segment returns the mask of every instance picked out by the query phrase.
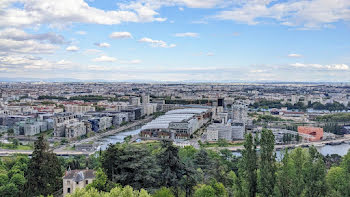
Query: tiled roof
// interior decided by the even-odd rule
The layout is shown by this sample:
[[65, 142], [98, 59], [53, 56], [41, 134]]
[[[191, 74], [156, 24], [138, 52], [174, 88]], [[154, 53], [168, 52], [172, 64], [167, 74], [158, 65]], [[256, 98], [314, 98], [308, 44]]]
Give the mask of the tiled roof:
[[96, 177], [95, 172], [94, 170], [69, 170], [71, 171], [67, 171], [65, 177], [64, 175], [63, 179], [72, 179], [77, 182], [81, 181], [85, 179], [94, 179]]

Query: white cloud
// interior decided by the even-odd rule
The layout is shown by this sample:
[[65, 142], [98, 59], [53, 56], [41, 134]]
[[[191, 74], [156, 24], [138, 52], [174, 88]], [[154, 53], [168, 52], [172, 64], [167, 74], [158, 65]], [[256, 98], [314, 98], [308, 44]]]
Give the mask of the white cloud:
[[116, 58], [103, 55], [99, 57], [92, 60], [92, 61], [97, 62], [115, 62], [118, 60]]
[[89, 65], [88, 68], [88, 70], [99, 71], [108, 71], [112, 70], [112, 68], [104, 66], [93, 65]]
[[164, 41], [160, 40], [152, 40], [154, 39], [143, 37], [145, 38], [142, 38], [138, 41], [144, 43], [149, 43], [150, 45], [150, 46], [154, 47], [169, 48], [173, 48], [177, 46], [174, 44], [168, 44]]
[[14, 53], [30, 54], [53, 53], [58, 47], [54, 45], [47, 43], [41, 43], [37, 41], [33, 40], [18, 41], [9, 39], [6, 39], [0, 38], [0, 55], [3, 54], [9, 54], [7, 53], [16, 54]]
[[[163, 21], [167, 19], [157, 17], [158, 13], [152, 10], [146, 10], [146, 8], [124, 9], [119, 9], [108, 11], [89, 6], [84, 0], [61, 0], [57, 1], [37, 0], [12, 0], [10, 1], [1, 1], [0, 6], [1, 10], [0, 15], [0, 26], [5, 27], [20, 27], [47, 24], [54, 26], [60, 26], [75, 23], [81, 23], [104, 24], [106, 25], [119, 24], [123, 22], [142, 22]], [[20, 7], [12, 5], [15, 3], [19, 3], [24, 5]]]
[[265, 72], [265, 70], [259, 69], [253, 69], [255, 70], [250, 70], [251, 73], [261, 73]]
[[184, 11], [184, 8], [182, 7], [177, 8], [180, 10], [178, 11]]
[[0, 55], [9, 54], [42, 54], [52, 53], [59, 48], [56, 44], [62, 44], [66, 42], [63, 37], [59, 35], [53, 33], [37, 34], [28, 34], [22, 30], [11, 28], [0, 31]]
[[210, 56], [214, 56], [215, 54], [211, 52], [209, 52], [205, 55]]
[[327, 65], [315, 64], [309, 64], [297, 63], [293, 63], [295, 64], [290, 64], [290, 66], [298, 68], [305, 68], [309, 69], [326, 70], [341, 71], [345, 71], [350, 70], [348, 65], [344, 64], [331, 64]]
[[74, 33], [77, 33], [75, 34], [82, 35], [86, 35], [88, 33], [85, 31], [78, 31]]
[[68, 51], [70, 51], [75, 52], [79, 50], [80, 49], [76, 46], [72, 45], [73, 46], [69, 46], [65, 49]]
[[13, 40], [18, 41], [35, 40], [48, 42], [54, 44], [62, 44], [66, 43], [66, 42], [63, 36], [54, 33], [48, 32], [50, 33], [38, 34], [29, 34], [22, 30], [14, 28], [9, 28], [2, 30], [0, 33], [0, 38], [9, 39]]
[[[83, 0], [62, 0], [58, 1], [36, 0], [4, 0], [0, 2], [1, 13], [0, 11], [0, 27], [15, 27], [36, 26], [44, 24], [48, 24], [51, 26], [62, 26], [74, 23], [86, 23], [112, 25], [124, 22], [143, 22], [164, 21], [168, 19], [159, 16], [158, 10], [163, 7], [178, 6], [180, 11], [183, 7], [198, 8], [218, 8], [222, 10], [213, 17], [224, 20], [232, 20], [253, 25], [259, 23], [265, 19], [272, 19], [283, 25], [298, 27], [302, 29], [327, 28], [332, 27], [332, 23], [343, 21], [350, 21], [350, 0], [302, 0], [298, 1], [292, 0], [281, 1], [271, 0], [234, 0], [230, 1], [224, 0], [143, 0], [123, 1], [117, 4], [115, 10], [111, 10], [107, 11], [90, 6]], [[19, 3], [24, 6], [13, 6], [14, 3]]]
[[95, 43], [95, 45], [100, 47], [103, 48], [107, 48], [111, 46], [109, 43], [104, 42], [102, 43]]
[[260, 23], [261, 20], [266, 19], [273, 19], [283, 25], [297, 27], [303, 27], [300, 29], [315, 29], [324, 27], [328, 28], [331, 23], [342, 21], [350, 21], [350, 0], [323, 0], [297, 1], [291, 0], [279, 2], [272, 0], [266, 0], [262, 1], [258, 0], [248, 0], [246, 1], [241, 1], [239, 5], [230, 10], [225, 10], [218, 13], [215, 17], [216, 18], [224, 20], [232, 20], [253, 25]]
[[114, 32], [110, 34], [109, 37], [115, 39], [131, 38], [132, 38], [132, 37], [131, 33], [127, 32]]
[[200, 34], [191, 32], [188, 32], [184, 33], [176, 33], [175, 36], [178, 37], [191, 37], [196, 38], [200, 36], [198, 35]]
[[290, 53], [292, 54], [288, 54], [288, 57], [297, 58], [302, 57], [302, 55], [300, 54]]
[[134, 60], [119, 60], [119, 63], [124, 64], [139, 64], [143, 61], [136, 59]]
[[7, 56], [0, 56], [0, 65], [2, 68], [6, 68], [7, 71], [11, 71], [16, 72], [23, 70], [21, 69], [31, 70], [35, 69], [38, 70], [43, 70], [64, 69], [68, 69], [76, 67], [72, 62], [64, 60], [56, 61], [51, 61], [45, 60], [41, 58], [32, 56], [13, 55], [9, 55]]

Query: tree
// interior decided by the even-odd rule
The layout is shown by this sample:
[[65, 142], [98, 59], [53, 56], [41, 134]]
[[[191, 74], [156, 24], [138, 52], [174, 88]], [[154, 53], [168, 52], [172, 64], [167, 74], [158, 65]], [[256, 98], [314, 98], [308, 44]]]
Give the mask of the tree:
[[88, 191], [90, 188], [94, 188], [98, 190], [99, 191], [109, 191], [116, 186], [115, 185], [115, 184], [108, 183], [107, 176], [103, 171], [101, 168], [99, 168], [96, 173], [96, 179], [90, 184], [86, 187]]
[[19, 145], [19, 140], [17, 139], [13, 139], [12, 144], [14, 149], [16, 149]]
[[135, 190], [130, 186], [126, 186], [124, 187], [116, 187], [114, 188], [109, 192], [98, 191], [97, 189], [93, 188], [86, 189], [88, 188], [80, 189], [76, 189], [73, 194], [68, 195], [67, 197], [113, 197], [151, 197], [146, 190], [142, 189], [140, 191], [136, 190]]
[[0, 196], [7, 197], [15, 197], [19, 196], [19, 191], [16, 186], [15, 184], [11, 183], [5, 185], [0, 187]]
[[347, 154], [343, 157], [343, 162], [342, 160], [341, 165], [346, 171], [346, 172], [350, 174], [350, 150], [348, 150]]
[[21, 174], [16, 174], [14, 175], [13, 175], [10, 181], [12, 183], [16, 185], [16, 187], [22, 191], [23, 191], [23, 188], [26, 182], [26, 181], [25, 177]]
[[214, 178], [211, 182], [210, 186], [215, 190], [215, 196], [218, 197], [228, 197], [228, 194], [225, 187], [222, 183], [218, 182], [217, 182]]
[[27, 175], [26, 176], [27, 182], [25, 186], [26, 194], [28, 196], [48, 195], [53, 193], [59, 190], [62, 186], [62, 178], [61, 167], [59, 161], [57, 157], [54, 153], [48, 151], [48, 145], [43, 135], [41, 135], [35, 143], [35, 148], [33, 152], [32, 157], [29, 162]]
[[259, 169], [260, 170], [259, 177], [259, 193], [264, 197], [268, 197], [273, 195], [274, 191], [274, 187], [276, 179], [276, 166], [274, 148], [275, 139], [274, 135], [271, 130], [269, 130], [263, 129], [262, 133], [261, 134], [261, 142], [260, 140], [261, 153], [260, 155], [261, 159]]
[[204, 185], [200, 185], [196, 190], [194, 194], [194, 197], [216, 197], [215, 190], [209, 185], [202, 184]]
[[304, 173], [305, 187], [303, 193], [304, 196], [311, 197], [316, 197], [325, 196], [326, 194], [326, 180], [325, 182], [326, 171], [325, 164], [320, 153], [316, 150], [317, 149], [313, 146], [309, 148], [309, 153], [304, 169]]
[[308, 151], [307, 153], [306, 150], [299, 147], [291, 151], [290, 158], [291, 166], [291, 170], [296, 172], [292, 172], [294, 177], [295, 178], [291, 179], [293, 188], [293, 192], [294, 196], [301, 196], [305, 186], [304, 172], [304, 168], [305, 168], [308, 155]]
[[175, 197], [173, 193], [169, 188], [163, 187], [161, 188], [155, 192], [152, 196], [153, 197]]
[[7, 175], [8, 174], [3, 173], [5, 174], [0, 174], [0, 186], [6, 185], [8, 183], [9, 179]]
[[163, 140], [162, 143], [162, 151], [159, 155], [158, 157], [158, 161], [159, 165], [161, 168], [160, 180], [161, 186], [174, 188], [175, 197], [176, 196], [178, 196], [177, 192], [179, 184], [179, 182], [182, 178], [185, 173], [185, 166], [179, 158], [178, 149], [177, 147], [173, 146], [172, 142], [170, 141]]
[[332, 167], [328, 172], [327, 176], [326, 177], [326, 181], [329, 189], [328, 194], [331, 196], [337, 197], [346, 196], [350, 196], [350, 190], [349, 175], [344, 168], [340, 167]]
[[246, 135], [244, 144], [244, 148], [245, 148], [242, 152], [242, 159], [240, 163], [240, 167], [239, 174], [242, 186], [243, 192], [249, 197], [254, 197], [256, 196], [257, 188], [257, 158], [256, 147], [256, 143], [253, 142], [253, 137], [251, 133], [250, 133]]
[[291, 159], [287, 149], [286, 149], [281, 163], [279, 168], [276, 174], [277, 174], [275, 187], [274, 196], [281, 197], [298, 196], [295, 194], [296, 190], [295, 186], [296, 186], [295, 182], [296, 178], [296, 172], [294, 164]]
[[159, 165], [157, 165], [156, 159], [147, 148], [146, 145], [120, 144], [110, 145], [106, 151], [102, 155], [102, 167], [106, 173], [109, 180], [116, 183], [119, 183], [124, 186], [129, 185], [136, 189], [146, 188], [147, 189], [156, 187], [159, 181], [156, 179], [159, 173]]
[[196, 169], [199, 168], [204, 172], [204, 182], [208, 182], [212, 170], [218, 170], [213, 167], [213, 162], [208, 153], [207, 150], [206, 150], [202, 148], [194, 156], [194, 161], [193, 159], [194, 166]]
[[14, 135], [14, 129], [11, 128], [7, 130], [8, 135]]

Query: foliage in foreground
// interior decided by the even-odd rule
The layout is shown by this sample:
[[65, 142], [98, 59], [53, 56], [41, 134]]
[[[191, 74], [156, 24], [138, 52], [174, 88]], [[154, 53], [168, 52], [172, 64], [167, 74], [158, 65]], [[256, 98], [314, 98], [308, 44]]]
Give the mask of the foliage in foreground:
[[[245, 148], [241, 157], [236, 157], [228, 150], [215, 151], [203, 149], [198, 150], [190, 146], [183, 148], [173, 146], [171, 142], [165, 141], [161, 143], [139, 144], [120, 144], [110, 145], [98, 158], [96, 154], [90, 158], [79, 157], [73, 158], [60, 158], [48, 151], [45, 140], [41, 137], [35, 144], [35, 150], [31, 159], [26, 156], [3, 157], [0, 161], [0, 196], [32, 196], [56, 194], [62, 187], [62, 172], [69, 167], [76, 169], [93, 168], [97, 170], [96, 179], [84, 189], [75, 191], [71, 196], [97, 197], [102, 196], [118, 196], [189, 197], [253, 197], [257, 196], [264, 197], [274, 196], [279, 197], [314, 197], [318, 196], [331, 197], [350, 196], [350, 152], [343, 157], [333, 155], [324, 157], [313, 147], [306, 149], [298, 148], [291, 151], [285, 151], [282, 160], [277, 160], [274, 151], [274, 137], [271, 131], [264, 129], [259, 138], [248, 133], [244, 144]], [[256, 151], [259, 144], [261, 151]]]

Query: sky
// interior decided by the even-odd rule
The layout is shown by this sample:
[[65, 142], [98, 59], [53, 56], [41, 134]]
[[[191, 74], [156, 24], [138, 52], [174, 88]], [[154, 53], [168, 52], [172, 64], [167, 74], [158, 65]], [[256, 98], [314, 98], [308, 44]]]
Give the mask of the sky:
[[0, 78], [76, 79], [81, 80], [130, 81], [163, 81], [234, 82], [273, 81], [304, 82], [350, 82], [350, 0], [58, 0], [0, 0]]

